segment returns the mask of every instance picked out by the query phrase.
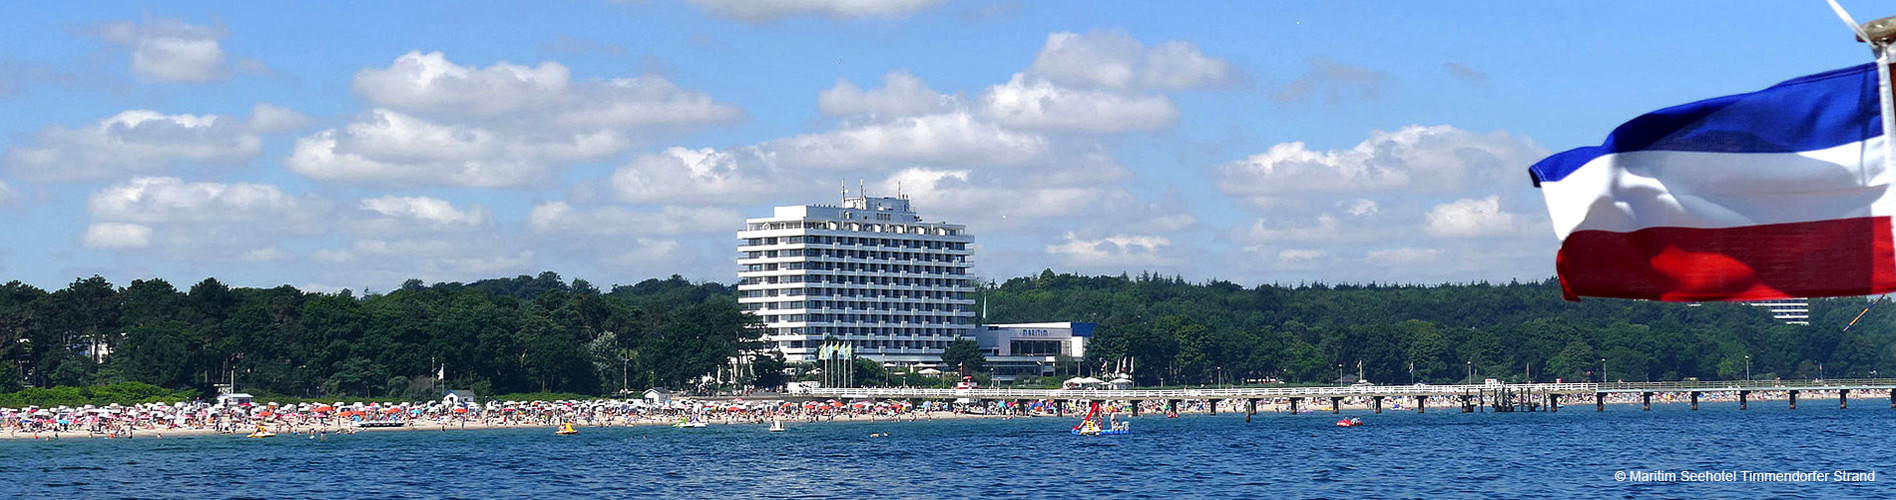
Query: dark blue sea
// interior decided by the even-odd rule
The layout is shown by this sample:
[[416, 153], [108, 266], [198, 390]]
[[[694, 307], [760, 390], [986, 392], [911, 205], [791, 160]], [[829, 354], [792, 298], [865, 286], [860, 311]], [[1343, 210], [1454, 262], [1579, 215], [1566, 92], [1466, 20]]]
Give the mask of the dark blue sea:
[[[550, 429], [376, 432], [309, 440], [286, 436], [264, 440], [211, 436], [123, 440], [0, 440], [0, 498], [861, 498], [1245, 498], [1896, 498], [1896, 410], [1873, 398], [1842, 411], [1831, 401], [1807, 400], [1795, 411], [1778, 402], [1754, 402], [1746, 412], [1731, 404], [1707, 404], [1694, 413], [1681, 404], [1657, 405], [1648, 413], [1633, 405], [1610, 406], [1604, 414], [1579, 404], [1556, 413], [1345, 412], [1365, 419], [1363, 428], [1337, 428], [1331, 415], [1260, 414], [1248, 424], [1241, 414], [1136, 417], [1128, 436], [1079, 437], [1068, 434], [1074, 419], [1033, 418], [908, 422], [790, 423], [788, 432], [768, 433], [763, 425], [718, 425], [697, 429], [658, 427], [584, 428], [577, 436], [553, 436]], [[1803, 482], [1690, 481], [1690, 472], [1824, 472]], [[1617, 481], [1616, 472], [1674, 473], [1673, 481]], [[1835, 471], [1876, 473], [1874, 482], [1839, 482]]]

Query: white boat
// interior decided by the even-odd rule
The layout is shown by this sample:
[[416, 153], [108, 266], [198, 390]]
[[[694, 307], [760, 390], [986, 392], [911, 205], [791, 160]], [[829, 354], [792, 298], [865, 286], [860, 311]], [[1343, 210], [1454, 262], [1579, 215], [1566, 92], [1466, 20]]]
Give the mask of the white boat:
[[781, 419], [773, 419], [771, 426], [769, 428], [769, 432], [782, 432], [786, 430], [782, 423]]

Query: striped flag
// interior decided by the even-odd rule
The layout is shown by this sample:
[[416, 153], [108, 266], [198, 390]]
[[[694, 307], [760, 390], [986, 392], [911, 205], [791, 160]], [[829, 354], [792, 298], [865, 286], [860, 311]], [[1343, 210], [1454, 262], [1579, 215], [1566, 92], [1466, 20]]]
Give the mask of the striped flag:
[[1896, 244], [1892, 244], [1892, 215], [1896, 215], [1876, 66], [1868, 64], [1790, 80], [1759, 92], [1716, 98], [1660, 110], [1637, 118], [1615, 129], [1602, 145], [1558, 153], [1532, 166], [1529, 172], [1544, 195], [1561, 246], [1555, 263], [1567, 299], [1587, 296], [1680, 301], [1740, 300], [1877, 294], [1896, 290]]

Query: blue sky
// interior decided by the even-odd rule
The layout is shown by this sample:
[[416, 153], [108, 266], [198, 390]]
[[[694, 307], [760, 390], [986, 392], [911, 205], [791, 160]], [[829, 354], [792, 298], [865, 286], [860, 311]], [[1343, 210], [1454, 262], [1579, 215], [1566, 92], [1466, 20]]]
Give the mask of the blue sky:
[[[386, 290], [406, 279], [465, 281], [550, 270], [608, 285], [668, 275], [727, 282], [734, 278], [734, 230], [778, 204], [833, 203], [842, 183], [892, 195], [899, 185], [926, 219], [965, 223], [978, 238], [977, 274], [1003, 279], [1048, 269], [1086, 273], [1154, 272], [1243, 283], [1500, 281], [1550, 278], [1556, 241], [1524, 169], [1550, 152], [1597, 143], [1613, 127], [1641, 113], [1869, 60], [1867, 52], [1821, 2], [1114, 2], [766, 0], [574, 1], [555, 2], [383, 3], [0, 2], [0, 228], [0, 277], [51, 288], [96, 273], [120, 283], [156, 276], [184, 286], [210, 275], [238, 285]], [[1896, 13], [1880, 3], [1844, 1], [1861, 20]]]

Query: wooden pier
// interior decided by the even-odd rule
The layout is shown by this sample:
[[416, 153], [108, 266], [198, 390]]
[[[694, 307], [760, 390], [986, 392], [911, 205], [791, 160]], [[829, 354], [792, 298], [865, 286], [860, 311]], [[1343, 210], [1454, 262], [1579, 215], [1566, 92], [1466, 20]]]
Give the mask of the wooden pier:
[[1896, 378], [1815, 380], [1641, 382], [1430, 385], [1364, 385], [1313, 387], [1260, 387], [1130, 390], [1056, 389], [1016, 389], [828, 388], [781, 394], [780, 399], [886, 399], [978, 401], [1118, 401], [1139, 402], [1162, 401], [1167, 411], [1176, 411], [1182, 401], [1203, 401], [1213, 415], [1221, 404], [1244, 411], [1247, 421], [1257, 413], [1258, 401], [1285, 401], [1293, 415], [1303, 408], [1339, 413], [1345, 398], [1367, 402], [1370, 410], [1381, 414], [1386, 401], [1413, 403], [1414, 412], [1426, 412], [1428, 398], [1452, 398], [1463, 413], [1559, 411], [1563, 403], [1590, 396], [1597, 411], [1604, 411], [1608, 395], [1639, 393], [1643, 410], [1650, 410], [1653, 395], [1668, 394], [1686, 395], [1695, 411], [1704, 393], [1736, 393], [1741, 410], [1748, 408], [1752, 394], [1762, 392], [1784, 392], [1790, 409], [1797, 409], [1799, 394], [1814, 391], [1836, 391], [1840, 407], [1847, 408], [1850, 393], [1888, 395], [1892, 410], [1896, 408]]

